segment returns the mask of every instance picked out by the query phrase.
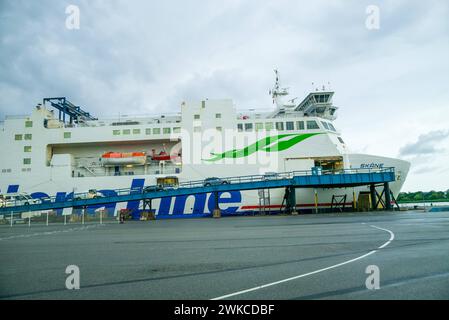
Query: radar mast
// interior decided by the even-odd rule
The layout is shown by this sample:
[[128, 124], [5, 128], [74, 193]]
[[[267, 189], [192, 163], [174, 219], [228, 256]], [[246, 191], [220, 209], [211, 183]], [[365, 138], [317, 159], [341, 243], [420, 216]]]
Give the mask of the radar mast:
[[280, 83], [280, 77], [279, 72], [276, 68], [274, 70], [276, 77], [275, 83], [270, 93], [272, 97], [273, 101], [273, 103], [275, 103], [277, 107], [277, 109], [281, 109], [284, 105], [284, 103], [282, 97], [288, 95], [288, 88], [281, 88]]

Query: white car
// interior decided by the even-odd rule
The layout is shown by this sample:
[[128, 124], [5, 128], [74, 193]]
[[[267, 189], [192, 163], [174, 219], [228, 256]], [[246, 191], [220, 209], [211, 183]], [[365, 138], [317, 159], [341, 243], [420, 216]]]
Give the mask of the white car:
[[87, 192], [79, 194], [75, 194], [75, 200], [87, 199], [91, 199], [104, 197], [104, 194], [103, 194], [95, 189], [91, 189], [87, 191]]
[[29, 194], [25, 193], [12, 193], [8, 194], [0, 195], [0, 207], [8, 207], [24, 205], [40, 204], [42, 200], [32, 198]]

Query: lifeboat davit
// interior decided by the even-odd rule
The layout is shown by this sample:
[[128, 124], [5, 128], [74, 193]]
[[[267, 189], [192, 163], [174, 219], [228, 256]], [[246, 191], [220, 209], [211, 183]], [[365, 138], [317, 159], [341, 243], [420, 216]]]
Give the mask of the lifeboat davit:
[[114, 152], [106, 152], [101, 157], [101, 161], [103, 165], [144, 165], [146, 162], [146, 152], [130, 152], [126, 153]]

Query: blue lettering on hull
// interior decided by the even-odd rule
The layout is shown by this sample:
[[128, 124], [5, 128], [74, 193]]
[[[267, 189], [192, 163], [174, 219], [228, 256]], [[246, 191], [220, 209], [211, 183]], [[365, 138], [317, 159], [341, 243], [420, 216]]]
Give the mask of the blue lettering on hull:
[[[159, 206], [156, 211], [157, 218], [173, 218], [196, 217], [210, 216], [214, 208], [215, 202], [214, 194], [195, 194], [193, 195], [161, 198]], [[240, 191], [231, 191], [229, 192], [220, 192], [218, 195], [218, 202], [223, 215], [238, 215], [243, 213], [238, 211], [242, 200], [242, 196]], [[104, 208], [109, 216], [114, 216], [117, 208], [117, 202], [104, 205], [92, 205], [87, 207], [86, 214], [95, 214], [96, 209]], [[130, 210], [133, 219], [139, 219], [141, 211], [141, 201], [129, 201], [126, 205], [126, 209]], [[131, 185], [131, 193], [137, 193], [141, 192], [144, 186], [144, 179], [133, 179]], [[56, 201], [65, 201], [73, 199], [73, 192], [68, 193], [62, 191], [55, 194]], [[51, 196], [44, 192], [35, 192], [30, 194], [33, 198], [41, 199], [44, 201]], [[108, 189], [98, 190], [106, 196], [114, 196], [118, 194], [113, 190]], [[7, 189], [7, 193], [14, 193], [19, 191], [19, 185], [9, 185]], [[193, 208], [185, 208], [188, 200], [193, 200]], [[58, 215], [62, 215], [63, 209], [57, 209], [56, 212]], [[170, 210], [173, 202], [173, 211]]]

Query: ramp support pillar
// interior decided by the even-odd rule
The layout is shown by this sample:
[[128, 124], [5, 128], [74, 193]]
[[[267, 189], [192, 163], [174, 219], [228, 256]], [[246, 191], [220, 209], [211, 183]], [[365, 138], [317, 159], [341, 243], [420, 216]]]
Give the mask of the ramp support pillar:
[[293, 215], [297, 215], [298, 213], [296, 209], [296, 189], [293, 187], [288, 187], [288, 197], [287, 202], [288, 212]]
[[214, 191], [213, 193], [214, 197], [214, 204], [213, 217], [216, 218], [220, 218], [221, 216], [221, 211], [219, 207], [219, 195], [218, 191]]
[[371, 183], [370, 188], [371, 206], [372, 210], [376, 210], [377, 208], [377, 201], [375, 185]]
[[389, 184], [390, 183], [386, 182], [385, 181], [384, 186], [385, 200], [386, 210], [392, 210], [391, 199], [391, 193], [390, 189]]

